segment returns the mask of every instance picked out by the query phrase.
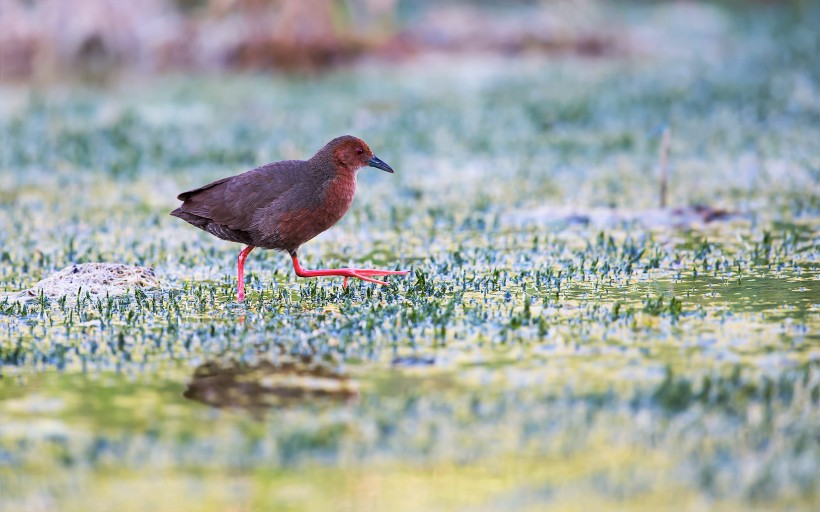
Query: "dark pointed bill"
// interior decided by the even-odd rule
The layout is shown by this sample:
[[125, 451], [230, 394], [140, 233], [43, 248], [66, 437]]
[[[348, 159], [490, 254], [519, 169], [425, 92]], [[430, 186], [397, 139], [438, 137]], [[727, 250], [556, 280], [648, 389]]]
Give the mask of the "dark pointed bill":
[[368, 166], [374, 167], [385, 171], [390, 173], [394, 173], [394, 170], [386, 163], [374, 155], [368, 162]]

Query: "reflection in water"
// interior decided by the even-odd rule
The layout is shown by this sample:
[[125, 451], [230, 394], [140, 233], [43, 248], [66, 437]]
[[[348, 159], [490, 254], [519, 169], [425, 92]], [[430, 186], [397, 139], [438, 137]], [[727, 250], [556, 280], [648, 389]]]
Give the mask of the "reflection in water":
[[296, 405], [317, 400], [347, 401], [358, 397], [358, 384], [337, 369], [325, 363], [314, 361], [289, 360], [275, 362], [265, 361], [252, 365], [234, 361], [222, 362], [210, 361], [197, 367], [183, 395], [186, 398], [219, 408], [242, 408], [252, 410]]

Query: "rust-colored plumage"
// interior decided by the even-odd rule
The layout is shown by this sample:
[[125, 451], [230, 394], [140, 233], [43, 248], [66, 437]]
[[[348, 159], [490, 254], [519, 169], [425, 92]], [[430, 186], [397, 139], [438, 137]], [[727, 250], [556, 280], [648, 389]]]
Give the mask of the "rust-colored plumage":
[[339, 221], [349, 209], [356, 191], [356, 172], [363, 167], [372, 166], [393, 173], [392, 168], [376, 157], [364, 141], [348, 135], [333, 139], [308, 160], [302, 161], [294, 160], [271, 163], [236, 176], [224, 178], [179, 195], [182, 205], [170, 213], [219, 238], [248, 245], [240, 254], [238, 264], [238, 301], [244, 300], [244, 260], [254, 247], [286, 251], [290, 254], [297, 274], [302, 277], [338, 276], [353, 277], [380, 284], [388, 284], [371, 276], [402, 275], [408, 272], [368, 269], [338, 269], [308, 270], [302, 269], [297, 258], [298, 248]]

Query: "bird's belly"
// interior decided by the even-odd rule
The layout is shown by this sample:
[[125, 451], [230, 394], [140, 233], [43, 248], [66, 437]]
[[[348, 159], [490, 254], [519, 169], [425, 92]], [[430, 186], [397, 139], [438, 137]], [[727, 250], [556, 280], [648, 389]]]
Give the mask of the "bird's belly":
[[331, 227], [343, 216], [344, 212], [313, 210], [308, 209], [284, 213], [277, 224], [277, 238], [283, 248], [292, 252], [302, 244], [310, 240]]

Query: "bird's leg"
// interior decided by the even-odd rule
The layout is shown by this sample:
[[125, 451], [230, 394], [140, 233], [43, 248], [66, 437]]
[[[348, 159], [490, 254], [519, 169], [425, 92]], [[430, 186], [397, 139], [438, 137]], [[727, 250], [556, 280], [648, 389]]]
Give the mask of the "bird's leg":
[[353, 277], [365, 281], [383, 285], [387, 285], [387, 282], [373, 279], [369, 276], [407, 275], [409, 271], [396, 271], [390, 270], [368, 269], [345, 268], [337, 269], [327, 269], [307, 270], [302, 268], [298, 260], [297, 254], [294, 250], [291, 254], [293, 264], [296, 275], [302, 277], [341, 276], [345, 278], [343, 285], [346, 289], [348, 277]]
[[238, 279], [237, 302], [243, 302], [245, 297], [244, 288], [244, 269], [245, 261], [248, 255], [256, 246], [249, 245], [245, 249], [241, 251], [238, 257]]

